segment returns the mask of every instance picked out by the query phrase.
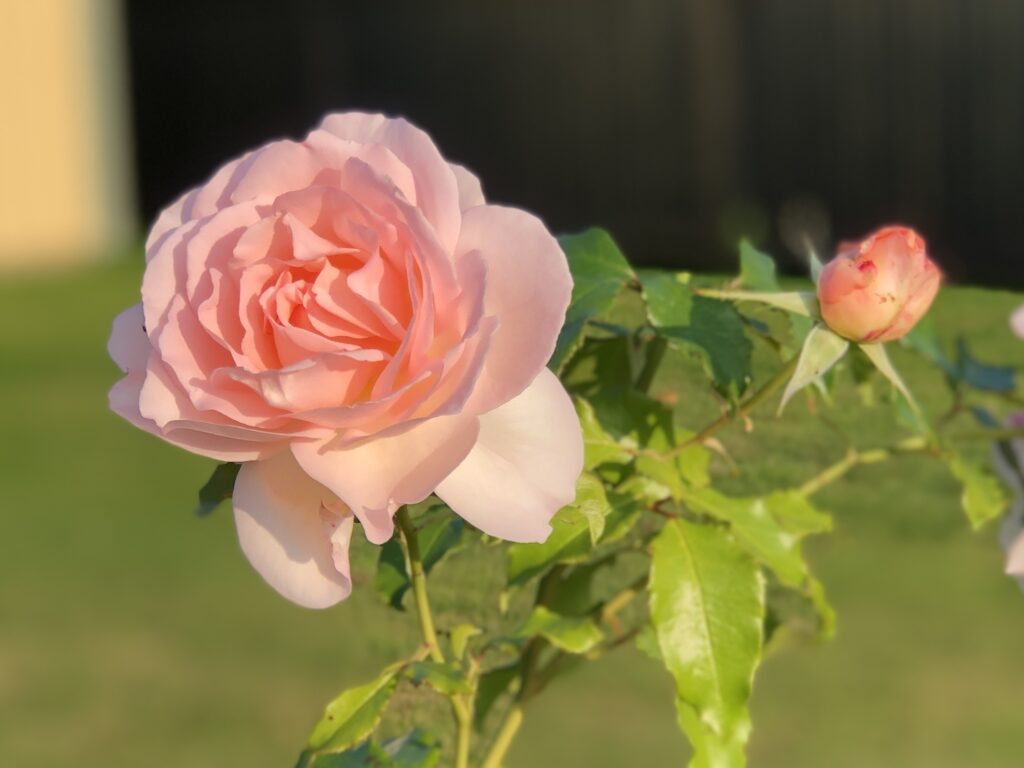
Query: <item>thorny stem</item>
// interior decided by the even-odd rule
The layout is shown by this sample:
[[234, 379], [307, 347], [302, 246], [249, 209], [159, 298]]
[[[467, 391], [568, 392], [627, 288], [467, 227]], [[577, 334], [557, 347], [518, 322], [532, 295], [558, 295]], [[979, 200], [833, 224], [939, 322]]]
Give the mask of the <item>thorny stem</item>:
[[[525, 703], [535, 692], [535, 672], [546, 641], [539, 637], [534, 637], [527, 644], [523, 652], [522, 657], [518, 691], [497, 733], [489, 751], [481, 768], [499, 768], [513, 740], [522, 724]], [[535, 601], [535, 605], [545, 605], [550, 601], [565, 569], [565, 566], [557, 565], [540, 580]]]
[[695, 435], [681, 443], [670, 452], [671, 455], [677, 455], [694, 445], [703, 443], [735, 420], [746, 417], [757, 406], [788, 381], [796, 369], [799, 359], [799, 355], [792, 358], [768, 381], [733, 410], [724, 412], [716, 419]]
[[861, 451], [851, 448], [843, 458], [826, 468], [803, 484], [798, 490], [803, 496], [809, 496], [842, 477], [856, 466], [877, 463], [898, 455], [914, 453], [925, 453], [934, 449], [924, 438], [916, 437], [901, 442], [891, 448], [883, 448]]
[[[412, 522], [405, 507], [401, 507], [397, 513], [396, 518], [401, 535], [401, 539], [408, 563], [410, 580], [415, 601], [422, 636], [431, 660], [437, 663], [445, 663], [445, 656], [438, 642], [428, 597], [426, 580], [416, 527]], [[472, 719], [472, 692], [468, 694], [451, 694], [449, 697], [456, 726], [456, 768], [469, 768], [470, 742]]]

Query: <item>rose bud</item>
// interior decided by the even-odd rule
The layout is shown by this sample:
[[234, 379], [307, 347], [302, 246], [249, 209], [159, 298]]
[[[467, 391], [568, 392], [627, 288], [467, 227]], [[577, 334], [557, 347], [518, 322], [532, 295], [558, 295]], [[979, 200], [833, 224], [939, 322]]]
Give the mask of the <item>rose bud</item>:
[[855, 342], [883, 342], [897, 339], [908, 333], [929, 308], [939, 288], [942, 274], [926, 253], [924, 240], [914, 231], [906, 227], [891, 226], [882, 228], [859, 243], [841, 243], [836, 257], [822, 269], [817, 290], [823, 320], [834, 332]]

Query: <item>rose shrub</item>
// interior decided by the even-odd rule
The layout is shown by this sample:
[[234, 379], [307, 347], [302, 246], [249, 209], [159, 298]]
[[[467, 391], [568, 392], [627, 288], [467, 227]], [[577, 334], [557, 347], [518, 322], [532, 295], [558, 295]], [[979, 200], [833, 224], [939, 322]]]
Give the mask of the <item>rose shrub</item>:
[[540, 220], [521, 210], [486, 204], [478, 180], [464, 168], [445, 161], [427, 134], [403, 120], [368, 114], [331, 114], [302, 141], [274, 141], [233, 161], [161, 213], [148, 237], [141, 301], [116, 318], [108, 350], [127, 375], [110, 391], [111, 408], [134, 424], [194, 453], [242, 464], [233, 493], [239, 543], [252, 564], [280, 594], [306, 607], [326, 607], [349, 595], [348, 545], [357, 519], [371, 543], [383, 543], [392, 536], [395, 509], [435, 492], [458, 514], [486, 533], [521, 543], [546, 539], [552, 514], [573, 499], [582, 464], [582, 438], [573, 405], [557, 378], [545, 367], [564, 319], [572, 287], [566, 257]]
[[928, 310], [938, 291], [942, 273], [927, 256], [924, 239], [907, 227], [889, 226], [878, 230], [859, 243], [842, 243], [837, 250], [837, 256], [823, 268], [818, 283], [818, 296], [823, 320], [836, 333], [855, 342], [884, 342], [898, 339], [907, 333]]

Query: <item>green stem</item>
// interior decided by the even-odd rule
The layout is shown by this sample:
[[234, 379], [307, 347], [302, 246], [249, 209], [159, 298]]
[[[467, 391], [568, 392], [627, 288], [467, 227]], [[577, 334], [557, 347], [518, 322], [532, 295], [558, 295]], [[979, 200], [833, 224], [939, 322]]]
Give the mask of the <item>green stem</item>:
[[692, 437], [683, 442], [671, 451], [669, 455], [677, 455], [695, 444], [703, 443], [735, 420], [746, 416], [763, 401], [787, 382], [796, 369], [799, 359], [799, 355], [792, 358], [768, 381], [733, 410], [724, 412], [718, 418]]
[[410, 578], [422, 635], [432, 660], [439, 663], [444, 663], [445, 659], [437, 639], [428, 597], [425, 573], [423, 567], [416, 529], [409, 517], [407, 509], [403, 507], [398, 510], [396, 517], [409, 564]]
[[[424, 643], [432, 661], [443, 664], [446, 660], [437, 638], [427, 591], [426, 577], [421, 556], [416, 528], [409, 517], [407, 509], [403, 507], [395, 514], [408, 563], [410, 580], [417, 609], [417, 614]], [[451, 694], [449, 697], [456, 726], [456, 768], [468, 768], [469, 764], [471, 728], [472, 724], [472, 695]]]
[[515, 701], [510, 709], [497, 734], [491, 749], [482, 764], [482, 768], [500, 768], [503, 760], [520, 728], [523, 720], [523, 708], [520, 702]]
[[845, 456], [841, 459], [823, 470], [803, 484], [797, 491], [805, 496], [812, 495], [833, 482], [841, 478], [856, 466], [877, 463], [887, 460], [897, 455], [931, 452], [933, 448], [924, 438], [916, 437], [901, 442], [890, 448], [881, 448], [864, 451], [860, 451], [850, 448]]

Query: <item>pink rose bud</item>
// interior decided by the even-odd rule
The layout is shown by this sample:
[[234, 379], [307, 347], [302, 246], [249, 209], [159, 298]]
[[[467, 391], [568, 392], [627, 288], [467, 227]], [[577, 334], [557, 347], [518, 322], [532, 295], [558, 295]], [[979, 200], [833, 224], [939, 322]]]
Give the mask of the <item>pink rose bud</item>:
[[929, 308], [937, 293], [941, 280], [941, 272], [926, 254], [924, 239], [907, 227], [890, 226], [882, 228], [859, 243], [841, 243], [836, 256], [821, 272], [817, 290], [823, 319], [833, 332], [856, 342], [883, 342], [897, 339], [908, 333]]

